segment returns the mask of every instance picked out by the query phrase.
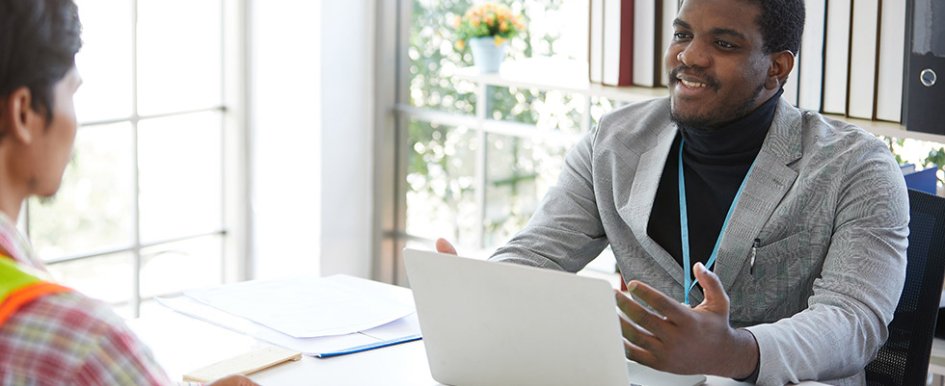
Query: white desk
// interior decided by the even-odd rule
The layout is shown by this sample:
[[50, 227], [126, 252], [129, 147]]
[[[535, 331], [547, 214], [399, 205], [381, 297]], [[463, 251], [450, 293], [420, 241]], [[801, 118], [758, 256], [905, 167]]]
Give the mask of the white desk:
[[[355, 385], [416, 386], [439, 385], [430, 374], [423, 342], [418, 341], [370, 351], [328, 359], [305, 357], [299, 362], [291, 362], [255, 374], [250, 377], [262, 385]], [[153, 314], [131, 322], [131, 326], [150, 347], [173, 380], [179, 381], [184, 373], [229, 357], [241, 354], [264, 344], [252, 338], [161, 308]], [[725, 386], [748, 385], [728, 379], [710, 376], [706, 385], [713, 386]], [[800, 385], [808, 386], [823, 385], [815, 382], [805, 382]]]

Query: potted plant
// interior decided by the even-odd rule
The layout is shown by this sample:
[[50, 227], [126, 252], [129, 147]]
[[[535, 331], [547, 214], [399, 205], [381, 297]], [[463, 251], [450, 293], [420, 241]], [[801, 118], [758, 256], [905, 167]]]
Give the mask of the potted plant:
[[454, 23], [457, 41], [454, 46], [459, 50], [464, 50], [468, 44], [472, 51], [475, 67], [482, 73], [488, 73], [497, 72], [504, 57], [509, 40], [525, 28], [525, 24], [519, 16], [514, 15], [508, 6], [491, 2], [486, 2], [472, 6], [462, 17], [457, 17]]

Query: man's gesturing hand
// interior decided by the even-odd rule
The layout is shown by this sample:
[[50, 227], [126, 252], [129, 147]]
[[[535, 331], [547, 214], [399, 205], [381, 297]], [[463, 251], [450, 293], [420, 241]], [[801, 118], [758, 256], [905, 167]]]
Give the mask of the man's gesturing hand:
[[457, 255], [457, 251], [450, 242], [442, 238], [438, 238], [435, 243], [435, 247], [437, 252], [446, 254]]
[[[694, 265], [695, 277], [704, 289], [705, 300], [692, 309], [641, 282], [631, 281], [628, 285], [629, 294], [618, 291], [616, 295], [626, 354], [628, 358], [656, 369], [681, 374], [709, 374], [735, 378], [746, 378], [753, 372], [758, 362], [758, 348], [753, 336], [747, 330], [735, 329], [729, 325], [729, 298], [717, 276], [705, 268], [700, 262]], [[644, 308], [637, 300], [649, 305], [651, 309]]]

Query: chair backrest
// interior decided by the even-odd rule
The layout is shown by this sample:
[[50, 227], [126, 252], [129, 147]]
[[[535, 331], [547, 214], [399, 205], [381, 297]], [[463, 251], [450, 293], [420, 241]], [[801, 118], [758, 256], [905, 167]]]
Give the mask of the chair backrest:
[[907, 270], [904, 287], [893, 319], [889, 326], [889, 337], [878, 353], [877, 357], [866, 367], [867, 385], [926, 385], [930, 353], [945, 273], [945, 199], [910, 189], [909, 194], [910, 207], [909, 242], [907, 253]]

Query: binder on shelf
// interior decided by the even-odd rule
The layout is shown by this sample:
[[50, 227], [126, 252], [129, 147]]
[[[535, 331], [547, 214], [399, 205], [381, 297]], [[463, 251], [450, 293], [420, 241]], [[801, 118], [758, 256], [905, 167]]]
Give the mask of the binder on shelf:
[[945, 134], [945, 111], [942, 107], [942, 102], [945, 98], [945, 2], [938, 0], [909, 0], [907, 7], [907, 24], [906, 22], [908, 57], [906, 79], [904, 86], [903, 122], [908, 130], [939, 134]]
[[671, 69], [666, 67], [665, 61], [663, 57], [668, 49], [673, 39], [674, 29], [673, 22], [678, 12], [678, 0], [663, 0], [662, 19], [661, 32], [659, 36], [661, 43], [660, 49], [658, 52], [657, 58], [660, 64], [660, 84], [663, 86], [668, 86], [668, 74]]
[[633, 4], [635, 0], [620, 0], [621, 4], [620, 18], [621, 32], [622, 38], [620, 44], [619, 67], [618, 86], [630, 86], [633, 82], [633, 47], [634, 41], [633, 36], [634, 8]]
[[877, 71], [876, 100], [875, 119], [896, 122], [901, 121], [905, 42], [906, 5], [904, 1], [882, 1], [880, 13], [880, 34], [878, 67]]
[[589, 56], [588, 60], [589, 70], [589, 81], [592, 83], [602, 83], [603, 63], [604, 25], [604, 0], [590, 0], [589, 15]]
[[848, 115], [855, 118], [872, 119], [873, 114], [876, 78], [876, 63], [878, 39], [879, 0], [858, 0], [853, 3], [850, 57], [848, 88]]
[[823, 92], [824, 76], [824, 38], [826, 15], [826, 0], [806, 0], [806, 20], [799, 54], [795, 61], [798, 72], [797, 76], [798, 82], [798, 107], [806, 110], [821, 111], [821, 97]]
[[603, 36], [603, 68], [602, 83], [611, 86], [628, 86], [632, 84], [633, 68], [633, 46], [634, 42], [633, 19], [633, 0], [603, 0], [604, 10], [603, 19], [604, 23]]
[[632, 81], [634, 85], [649, 87], [660, 85], [661, 56], [656, 53], [661, 47], [661, 42], [653, 37], [658, 35], [661, 30], [662, 0], [636, 0], [632, 2], [634, 7], [633, 22], [633, 56], [634, 60]]
[[827, 2], [827, 10], [826, 17], [830, 22], [825, 24], [825, 54], [822, 111], [826, 113], [845, 115], [847, 103], [847, 88], [849, 65], [850, 33], [850, 15], [852, 7], [851, 0], [832, 0]]

